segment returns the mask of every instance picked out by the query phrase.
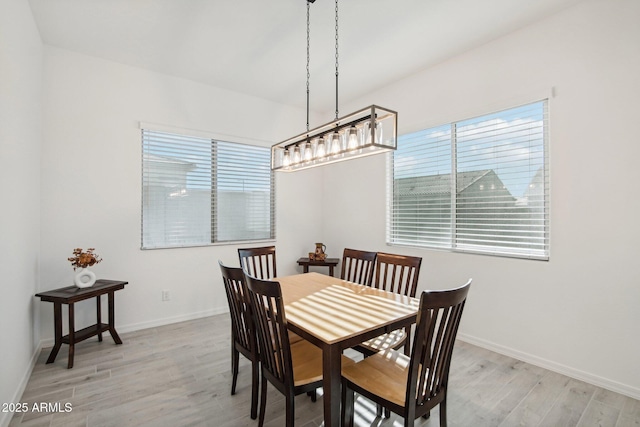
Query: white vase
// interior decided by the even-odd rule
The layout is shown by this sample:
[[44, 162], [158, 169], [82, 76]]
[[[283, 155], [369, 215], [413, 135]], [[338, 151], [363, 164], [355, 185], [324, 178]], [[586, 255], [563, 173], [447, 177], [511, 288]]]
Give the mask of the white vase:
[[94, 285], [96, 281], [96, 277], [95, 273], [87, 268], [81, 268], [76, 274], [74, 281], [75, 286], [79, 288], [85, 288], [90, 287]]

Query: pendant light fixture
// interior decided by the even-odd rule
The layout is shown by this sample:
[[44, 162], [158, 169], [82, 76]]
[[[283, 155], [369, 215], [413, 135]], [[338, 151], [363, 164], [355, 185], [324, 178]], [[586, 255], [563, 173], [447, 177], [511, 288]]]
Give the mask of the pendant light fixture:
[[319, 127], [309, 130], [309, 100], [310, 24], [310, 5], [316, 0], [307, 0], [307, 115], [306, 132], [293, 137], [272, 146], [271, 153], [271, 168], [275, 171], [295, 171], [337, 162], [381, 153], [397, 149], [397, 112], [376, 105], [372, 105], [345, 116], [339, 117], [338, 102], [338, 0], [335, 0], [335, 59], [336, 99], [335, 120]]

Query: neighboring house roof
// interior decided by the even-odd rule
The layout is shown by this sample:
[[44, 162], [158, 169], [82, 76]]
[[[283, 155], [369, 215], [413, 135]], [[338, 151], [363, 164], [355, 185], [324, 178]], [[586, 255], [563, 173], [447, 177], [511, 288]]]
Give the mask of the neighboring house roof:
[[149, 162], [150, 165], [154, 164], [161, 165], [172, 165], [176, 167], [181, 167], [188, 171], [195, 169], [197, 166], [195, 163], [186, 161], [175, 157], [167, 156], [161, 156], [149, 153], [144, 153], [143, 158], [144, 162]]
[[197, 164], [192, 162], [185, 161], [181, 159], [169, 156], [161, 156], [148, 153], [144, 153], [143, 159], [145, 179], [150, 186], [158, 186], [170, 188], [187, 186], [187, 174], [197, 168]]
[[544, 168], [540, 167], [532, 179], [523, 196], [527, 198], [536, 197], [542, 197], [544, 194]]
[[[395, 188], [396, 195], [426, 195], [451, 194], [451, 174], [441, 174], [439, 175], [434, 175], [396, 179], [394, 184]], [[458, 194], [462, 192], [479, 180], [490, 177], [499, 180], [499, 179], [493, 170], [481, 170], [477, 171], [461, 172], [457, 174]]]

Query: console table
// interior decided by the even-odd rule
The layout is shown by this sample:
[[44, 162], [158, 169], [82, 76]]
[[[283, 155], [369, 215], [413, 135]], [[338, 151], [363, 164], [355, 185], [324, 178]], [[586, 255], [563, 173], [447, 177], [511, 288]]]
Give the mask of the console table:
[[334, 275], [334, 267], [339, 263], [340, 259], [338, 258], [327, 258], [321, 261], [319, 260], [311, 260], [307, 257], [303, 257], [298, 259], [297, 264], [303, 266], [303, 272], [308, 274], [309, 270], [309, 266], [324, 266], [329, 267], [329, 275], [332, 276]]
[[[76, 343], [97, 335], [99, 341], [102, 341], [102, 333], [108, 331], [111, 335], [116, 344], [123, 344], [115, 329], [114, 292], [123, 288], [128, 282], [124, 281], [106, 280], [100, 279], [93, 286], [86, 288], [79, 288], [75, 286], [71, 286], [35, 294], [43, 301], [53, 302], [54, 308], [55, 344], [51, 351], [46, 363], [53, 363], [62, 344], [69, 344], [68, 369], [73, 368], [74, 354], [74, 347]], [[76, 332], [74, 317], [74, 303], [94, 297], [96, 298], [97, 323]], [[107, 324], [101, 322], [101, 298], [103, 294], [108, 294], [108, 310], [109, 320]], [[68, 304], [68, 318], [69, 334], [62, 337], [62, 304]]]

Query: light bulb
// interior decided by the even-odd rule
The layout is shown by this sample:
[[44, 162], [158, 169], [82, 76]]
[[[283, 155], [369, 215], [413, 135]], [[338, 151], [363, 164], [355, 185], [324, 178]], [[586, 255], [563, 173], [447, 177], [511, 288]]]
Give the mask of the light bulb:
[[337, 154], [341, 151], [342, 147], [341, 146], [341, 141], [340, 134], [337, 130], [332, 134], [331, 147], [331, 153], [335, 155], [336, 154]]
[[316, 153], [316, 158], [323, 159], [326, 155], [326, 149], [325, 142], [323, 137], [319, 137], [318, 139]]
[[286, 167], [290, 166], [291, 160], [291, 159], [288, 147], [287, 149], [284, 150], [283, 162], [283, 166]]
[[358, 132], [355, 126], [353, 124], [349, 129], [347, 139], [348, 137], [347, 145], [347, 149], [349, 150], [353, 150], [357, 148], [358, 146]]
[[297, 144], [294, 149], [293, 156], [293, 163], [299, 163], [301, 160], [301, 155], [300, 148]]
[[307, 141], [304, 147], [304, 160], [307, 162], [311, 160], [312, 160], [312, 154], [311, 143], [308, 141]]

